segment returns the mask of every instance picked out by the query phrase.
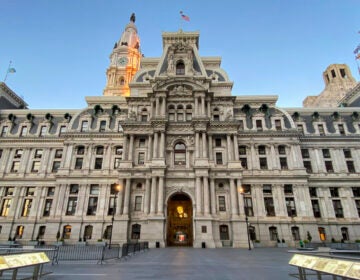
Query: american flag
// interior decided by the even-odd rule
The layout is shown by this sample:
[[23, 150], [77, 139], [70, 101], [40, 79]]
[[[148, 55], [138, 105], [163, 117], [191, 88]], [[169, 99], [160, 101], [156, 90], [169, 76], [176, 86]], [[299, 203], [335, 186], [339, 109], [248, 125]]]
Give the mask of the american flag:
[[191, 21], [190, 20], [189, 16], [186, 15], [181, 11], [180, 10], [180, 14], [183, 20], [187, 21]]

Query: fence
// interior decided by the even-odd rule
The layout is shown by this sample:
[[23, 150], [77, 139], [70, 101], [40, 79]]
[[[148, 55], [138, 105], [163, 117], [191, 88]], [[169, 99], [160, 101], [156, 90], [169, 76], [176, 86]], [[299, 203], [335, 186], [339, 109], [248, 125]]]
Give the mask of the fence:
[[358, 243], [341, 243], [323, 242], [312, 242], [310, 243], [304, 244], [305, 246], [305, 248], [313, 248], [315, 249], [321, 247], [327, 247], [333, 249], [353, 250], [360, 250], [360, 244]]
[[141, 242], [137, 243], [124, 243], [123, 246], [113, 244], [110, 249], [106, 246], [92, 245], [83, 246], [75, 245], [51, 246], [47, 245], [39, 245], [29, 249], [29, 246], [22, 246], [12, 247], [5, 245], [0, 245], [0, 255], [17, 254], [27, 252], [45, 252], [48, 257], [52, 262], [52, 264], [57, 264], [61, 261], [69, 261], [73, 260], [82, 261], [94, 260], [102, 264], [104, 261], [112, 259], [125, 259], [139, 252], [148, 250], [148, 242]]

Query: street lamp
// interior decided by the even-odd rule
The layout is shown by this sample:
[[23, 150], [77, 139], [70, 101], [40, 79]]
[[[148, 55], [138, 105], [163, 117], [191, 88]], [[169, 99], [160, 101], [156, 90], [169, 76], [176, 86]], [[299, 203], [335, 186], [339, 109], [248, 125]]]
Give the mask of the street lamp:
[[242, 187], [240, 187], [239, 190], [240, 193], [242, 194], [245, 205], [245, 218], [247, 230], [248, 247], [248, 250], [251, 250], [250, 239], [249, 231], [248, 214], [248, 208], [247, 201], [245, 197], [245, 189]]
[[116, 210], [116, 207], [117, 195], [120, 191], [121, 189], [121, 185], [119, 184], [113, 184], [112, 187], [112, 191], [113, 191], [115, 195], [114, 200], [114, 206], [112, 215], [111, 224], [111, 232], [109, 242], [109, 247], [107, 248], [111, 249], [111, 245], [113, 232], [114, 218]]

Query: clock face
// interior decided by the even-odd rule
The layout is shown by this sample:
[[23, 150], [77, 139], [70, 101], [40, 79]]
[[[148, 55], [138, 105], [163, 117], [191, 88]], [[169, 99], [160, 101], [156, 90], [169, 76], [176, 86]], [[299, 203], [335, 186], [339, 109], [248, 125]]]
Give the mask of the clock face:
[[117, 65], [122, 66], [123, 66], [127, 65], [128, 61], [127, 57], [120, 57], [117, 61]]

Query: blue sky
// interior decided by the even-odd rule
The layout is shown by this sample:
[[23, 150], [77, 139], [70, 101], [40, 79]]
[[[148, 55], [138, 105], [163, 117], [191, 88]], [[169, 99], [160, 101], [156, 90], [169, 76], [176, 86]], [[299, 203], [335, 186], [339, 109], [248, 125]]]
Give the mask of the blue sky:
[[[279, 95], [278, 106], [285, 107], [301, 107], [303, 99], [308, 95], [317, 95], [324, 89], [322, 73], [331, 63], [346, 63], [350, 68], [355, 79], [360, 80], [353, 51], [360, 42], [359, 0], [224, 0], [220, 1], [206, 0], [33, 0], [0, 0], [1, 13], [0, 22], [0, 80], [4, 79], [10, 59], [17, 72], [8, 76], [6, 83], [28, 103], [31, 109], [62, 108], [82, 108], [86, 106], [85, 96], [101, 96], [106, 82], [105, 72], [109, 64], [109, 56], [115, 42], [119, 39], [132, 12], [136, 12], [136, 23], [141, 41], [141, 50], [146, 57], [159, 57], [162, 53], [161, 32], [183, 30], [200, 32], [200, 56], [222, 56], [222, 67], [234, 83], [232, 95]], [[191, 18], [190, 22], [181, 21], [179, 13], [180, 9]]]

